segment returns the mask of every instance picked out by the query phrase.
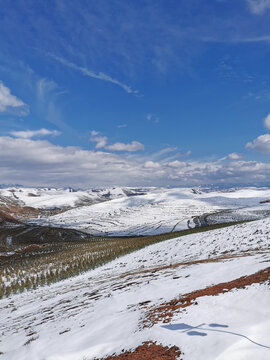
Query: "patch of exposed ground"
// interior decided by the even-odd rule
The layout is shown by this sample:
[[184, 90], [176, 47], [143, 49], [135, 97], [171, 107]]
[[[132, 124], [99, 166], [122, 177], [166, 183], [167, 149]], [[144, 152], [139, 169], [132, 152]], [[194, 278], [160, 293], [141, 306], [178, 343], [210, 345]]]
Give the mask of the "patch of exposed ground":
[[[26, 246], [10, 252], [8, 254], [8, 252], [1, 255], [0, 256], [0, 260], [7, 260], [13, 258], [17, 258], [23, 255], [29, 256], [30, 255], [34, 255], [34, 254], [43, 250], [43, 248], [47, 246], [46, 244], [41, 244], [43, 245], [37, 244], [31, 244], [33, 245]], [[0, 249], [1, 251], [1, 247], [0, 245]]]
[[[25, 206], [23, 202], [21, 201], [15, 196], [12, 198], [0, 195], [0, 224], [11, 223], [19, 223], [25, 221], [32, 218], [36, 218], [40, 216], [48, 216], [55, 215], [70, 209], [70, 207], [49, 209], [39, 209], [28, 206]], [[30, 193], [28, 196], [37, 196]]]
[[161, 360], [175, 360], [180, 358], [181, 353], [178, 347], [174, 346], [171, 347], [159, 345], [153, 342], [147, 342], [132, 351], [126, 351], [118, 355], [114, 355], [104, 358], [104, 360]]
[[5, 212], [0, 209], [0, 223], [1, 225], [5, 223], [10, 223], [15, 224], [19, 223], [19, 221], [9, 214]]
[[0, 196], [0, 212], [1, 210], [0, 219], [1, 219], [5, 220], [9, 222], [11, 216], [11, 219], [21, 220], [23, 218], [33, 217], [37, 217], [39, 214], [39, 210], [28, 206], [24, 206], [24, 204], [16, 199], [17, 198], [12, 199], [8, 197]]
[[244, 276], [234, 280], [227, 282], [222, 283], [202, 289], [186, 294], [182, 295], [181, 297], [162, 304], [160, 306], [149, 309], [143, 322], [143, 327], [150, 327], [159, 322], [167, 323], [170, 322], [174, 314], [186, 308], [191, 305], [197, 305], [197, 299], [204, 296], [213, 296], [228, 292], [228, 291], [236, 289], [244, 288], [253, 284], [258, 283], [262, 283], [270, 280], [270, 267], [267, 268], [256, 273], [248, 276]]

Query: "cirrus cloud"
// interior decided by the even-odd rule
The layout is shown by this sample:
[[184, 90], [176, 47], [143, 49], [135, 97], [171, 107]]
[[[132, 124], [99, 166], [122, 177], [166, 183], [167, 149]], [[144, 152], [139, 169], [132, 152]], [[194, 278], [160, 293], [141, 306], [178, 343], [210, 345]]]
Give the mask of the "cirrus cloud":
[[251, 12], [254, 14], [258, 15], [262, 15], [266, 10], [270, 8], [270, 0], [248, 0], [248, 4]]
[[109, 82], [118, 86], [128, 93], [138, 95], [139, 92], [137, 90], [133, 90], [131, 87], [108, 75], [102, 72], [95, 73], [95, 72], [85, 67], [82, 67], [75, 64], [65, 59], [50, 53], [47, 53], [48, 57], [49, 56], [60, 63], [65, 66], [73, 69], [88, 77], [101, 80], [104, 81]]

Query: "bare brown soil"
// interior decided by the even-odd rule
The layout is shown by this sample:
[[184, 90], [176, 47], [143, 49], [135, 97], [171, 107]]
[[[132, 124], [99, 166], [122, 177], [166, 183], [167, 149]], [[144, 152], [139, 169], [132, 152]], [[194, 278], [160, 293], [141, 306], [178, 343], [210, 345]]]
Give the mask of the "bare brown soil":
[[22, 248], [15, 251], [17, 253], [27, 253], [40, 250], [45, 246], [47, 245], [43, 244], [44, 245], [37, 244], [33, 244]]
[[[57, 214], [65, 211], [70, 208], [56, 209], [39, 209], [28, 206], [26, 206], [21, 202], [16, 197], [12, 198], [4, 196], [0, 196], [0, 224], [8, 223], [21, 222], [30, 218], [36, 218], [39, 216], [48, 216]], [[29, 192], [28, 196], [33, 197], [39, 196], [34, 194], [30, 193]]]
[[167, 323], [170, 322], [175, 312], [179, 312], [189, 306], [198, 304], [196, 300], [200, 297], [207, 296], [213, 296], [228, 292], [229, 291], [235, 289], [241, 289], [256, 283], [262, 283], [266, 281], [270, 280], [270, 267], [267, 268], [256, 273], [248, 276], [244, 276], [234, 280], [227, 282], [222, 283], [192, 292], [184, 295], [177, 299], [171, 300], [170, 302], [164, 303], [157, 307], [149, 309], [145, 319], [143, 322], [143, 327], [150, 327], [159, 322]]
[[127, 351], [122, 353], [118, 355], [113, 355], [103, 359], [104, 360], [160, 360], [175, 360], [180, 358], [181, 353], [178, 347], [174, 346], [171, 347], [159, 345], [153, 342], [147, 342], [132, 351]]
[[0, 217], [9, 222], [9, 217], [13, 218], [14, 219], [19, 220], [24, 217], [26, 218], [31, 217], [37, 217], [39, 214], [39, 210], [28, 206], [23, 206], [16, 201], [8, 198], [1, 197], [0, 200], [0, 210], [1, 212]]
[[0, 224], [5, 222], [14, 223], [19, 223], [19, 221], [9, 214], [5, 212], [0, 210]]

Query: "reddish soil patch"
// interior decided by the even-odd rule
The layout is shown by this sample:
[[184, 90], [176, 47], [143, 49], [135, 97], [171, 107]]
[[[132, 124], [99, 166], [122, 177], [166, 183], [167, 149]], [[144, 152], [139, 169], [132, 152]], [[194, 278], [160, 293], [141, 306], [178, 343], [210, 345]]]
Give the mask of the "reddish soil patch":
[[178, 299], [171, 300], [171, 301], [160, 305], [160, 306], [155, 308], [149, 309], [146, 317], [143, 323], [143, 327], [150, 327], [157, 323], [161, 321], [164, 323], [170, 322], [175, 312], [178, 312], [187, 307], [191, 305], [198, 305], [196, 300], [200, 297], [207, 296], [213, 296], [230, 291], [230, 290], [244, 288], [255, 283], [262, 283], [270, 279], [270, 267], [267, 268], [256, 273], [248, 276], [244, 276], [229, 282], [225, 282], [189, 293], [182, 296]]
[[6, 206], [0, 203], [0, 213], [1, 211], [0, 218], [8, 222], [15, 222], [19, 223], [22, 218], [36, 217], [41, 214], [40, 210], [27, 206], [22, 206], [18, 205], [15, 203], [11, 203]]
[[33, 244], [28, 246], [27, 246], [17, 250], [15, 250], [15, 253], [19, 253], [17, 254], [24, 253], [28, 253], [38, 251], [42, 249], [45, 245]]
[[[0, 224], [6, 222], [19, 222], [25, 219], [34, 218], [38, 217], [39, 215], [43, 216], [54, 215], [65, 211], [69, 208], [61, 209], [39, 209], [28, 206], [25, 206], [18, 201], [18, 198], [12, 199], [10, 197], [0, 196]], [[29, 192], [28, 196], [35, 197], [40, 196]]]
[[47, 246], [44, 244], [41, 245], [37, 244], [34, 244], [27, 246], [20, 249], [14, 250], [14, 252], [10, 254], [1, 255], [0, 258], [0, 260], [3, 260], [13, 258], [17, 258], [23, 254], [31, 254], [38, 251], [42, 249]]
[[147, 342], [142, 345], [138, 347], [133, 351], [127, 351], [122, 353], [118, 355], [113, 355], [103, 359], [104, 360], [161, 360], [174, 360], [178, 359], [181, 354], [179, 348], [175, 346], [171, 347], [165, 347], [161, 345], [157, 345], [156, 343], [152, 342]]
[[1, 210], [0, 211], [0, 223], [5, 222], [15, 223], [19, 223], [19, 221], [14, 218], [14, 217], [7, 213]]

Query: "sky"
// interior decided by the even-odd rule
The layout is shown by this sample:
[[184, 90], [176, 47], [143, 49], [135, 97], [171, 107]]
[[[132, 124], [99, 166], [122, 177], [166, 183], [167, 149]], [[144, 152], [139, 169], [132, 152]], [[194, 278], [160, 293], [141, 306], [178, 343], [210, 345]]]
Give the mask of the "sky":
[[71, 186], [79, 188], [114, 186], [197, 186], [211, 185], [230, 186], [241, 185], [268, 186], [270, 173], [270, 0], [77, 0], [0, 0], [0, 184], [16, 184], [39, 186]]

